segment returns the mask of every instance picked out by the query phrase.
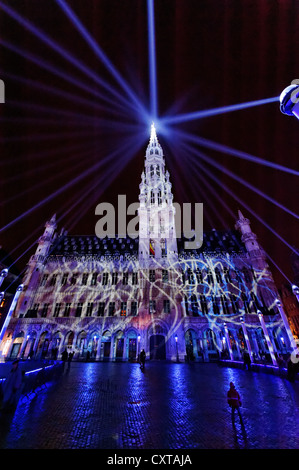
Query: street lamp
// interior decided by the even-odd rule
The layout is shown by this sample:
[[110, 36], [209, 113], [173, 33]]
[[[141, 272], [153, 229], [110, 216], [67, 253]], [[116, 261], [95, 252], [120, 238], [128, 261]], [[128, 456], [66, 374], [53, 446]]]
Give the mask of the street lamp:
[[175, 335], [176, 349], [176, 361], [178, 364], [179, 360], [178, 349], [178, 345], [177, 340], [178, 342], [178, 337], [179, 336]]

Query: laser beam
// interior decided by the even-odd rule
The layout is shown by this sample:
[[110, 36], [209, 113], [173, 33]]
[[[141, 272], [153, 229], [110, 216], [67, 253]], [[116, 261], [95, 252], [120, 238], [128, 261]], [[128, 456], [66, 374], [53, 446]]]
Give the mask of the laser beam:
[[154, 0], [147, 0], [148, 24], [148, 40], [149, 62], [149, 70], [150, 92], [151, 115], [155, 121], [157, 117], [157, 110], [158, 106], [157, 99], [157, 83], [156, 60], [156, 55], [155, 32], [154, 7]]

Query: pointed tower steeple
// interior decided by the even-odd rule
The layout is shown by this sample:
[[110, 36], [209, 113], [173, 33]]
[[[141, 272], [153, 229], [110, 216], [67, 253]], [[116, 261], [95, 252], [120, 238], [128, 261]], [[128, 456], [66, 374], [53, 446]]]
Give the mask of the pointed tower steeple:
[[238, 210], [238, 219], [235, 225], [235, 228], [240, 231], [241, 235], [241, 239], [244, 244], [251, 259], [260, 269], [264, 269], [266, 264], [265, 259], [265, 254], [257, 240], [257, 235], [252, 232], [250, 225], [250, 220], [244, 216], [240, 210]]
[[175, 209], [173, 205], [173, 196], [168, 172], [165, 168], [165, 162], [162, 148], [158, 140], [154, 123], [152, 123], [149, 143], [146, 150], [145, 161], [145, 168], [141, 178], [139, 201], [140, 201], [139, 214], [139, 233], [140, 237], [139, 250], [139, 259], [152, 261], [166, 259], [170, 256], [171, 257], [177, 256], [177, 245], [175, 233]]

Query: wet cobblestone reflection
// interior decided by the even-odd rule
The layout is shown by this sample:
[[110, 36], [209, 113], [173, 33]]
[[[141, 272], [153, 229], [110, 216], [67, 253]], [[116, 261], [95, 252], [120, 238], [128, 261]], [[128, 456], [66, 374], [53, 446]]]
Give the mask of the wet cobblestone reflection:
[[[292, 449], [299, 448], [298, 428], [299, 394], [299, 385], [273, 375], [221, 367], [214, 364], [173, 364], [153, 362], [146, 364], [145, 371], [141, 370], [138, 364], [120, 363], [73, 363], [56, 382], [51, 383], [36, 396], [31, 399], [21, 400], [14, 414], [1, 416], [0, 437], [0, 447], [10, 449], [156, 449]], [[242, 398], [242, 424], [237, 414], [233, 422], [226, 400], [230, 380], [234, 382]]]

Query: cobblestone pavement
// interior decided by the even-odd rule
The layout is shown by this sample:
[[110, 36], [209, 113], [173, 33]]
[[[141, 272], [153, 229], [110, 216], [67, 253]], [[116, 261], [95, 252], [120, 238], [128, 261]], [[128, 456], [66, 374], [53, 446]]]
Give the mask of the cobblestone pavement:
[[[151, 362], [146, 364], [144, 373], [137, 364], [123, 363], [78, 363], [74, 362], [55, 383], [49, 385], [32, 398], [21, 399], [13, 415], [3, 415], [0, 420], [0, 448], [5, 449], [271, 449], [299, 449], [298, 425], [299, 419], [299, 382], [291, 383], [285, 379], [264, 373], [221, 367], [216, 364], [182, 364]], [[230, 410], [226, 402], [226, 395], [230, 380], [234, 382], [242, 398], [243, 425], [237, 415], [233, 424]]]

